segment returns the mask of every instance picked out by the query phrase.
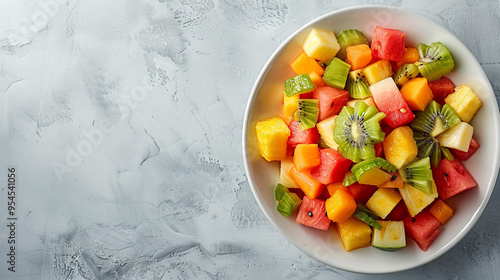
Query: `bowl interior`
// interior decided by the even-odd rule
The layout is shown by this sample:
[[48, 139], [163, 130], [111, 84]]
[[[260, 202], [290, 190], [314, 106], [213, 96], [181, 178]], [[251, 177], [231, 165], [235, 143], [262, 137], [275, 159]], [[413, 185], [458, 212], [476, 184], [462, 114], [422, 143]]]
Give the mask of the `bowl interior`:
[[[267, 63], [257, 80], [249, 100], [245, 117], [243, 136], [243, 146], [246, 169], [250, 185], [259, 204], [269, 219], [291, 243], [307, 254], [329, 265], [346, 270], [365, 273], [381, 273], [399, 271], [415, 267], [431, 261], [450, 249], [465, 236], [475, 223], [484, 209], [491, 195], [495, 183], [499, 165], [499, 149], [500, 131], [498, 108], [492, 88], [484, 72], [470, 51], [452, 34], [436, 23], [418, 14], [397, 8], [378, 6], [364, 6], [340, 10], [325, 15], [307, 24], [292, 35], [280, 46]], [[344, 251], [339, 237], [334, 226], [325, 232], [297, 224], [293, 217], [287, 218], [277, 212], [273, 194], [274, 187], [279, 179], [279, 162], [268, 163], [258, 155], [254, 126], [257, 121], [277, 115], [282, 101], [283, 84], [286, 79], [295, 75], [288, 63], [300, 52], [303, 41], [312, 27], [335, 31], [336, 35], [343, 29], [356, 28], [364, 32], [369, 40], [376, 25], [402, 30], [406, 35], [406, 44], [415, 46], [420, 42], [428, 44], [437, 41], [443, 42], [450, 50], [455, 60], [455, 69], [448, 76], [457, 85], [463, 83], [469, 85], [478, 95], [483, 102], [483, 106], [472, 121], [474, 128], [474, 137], [482, 147], [464, 164], [477, 180], [479, 187], [447, 200], [455, 211], [455, 215], [446, 225], [442, 226], [442, 232], [427, 252], [422, 252], [412, 240], [407, 240], [408, 247], [394, 252], [386, 252], [373, 248], [360, 249], [348, 253]]]

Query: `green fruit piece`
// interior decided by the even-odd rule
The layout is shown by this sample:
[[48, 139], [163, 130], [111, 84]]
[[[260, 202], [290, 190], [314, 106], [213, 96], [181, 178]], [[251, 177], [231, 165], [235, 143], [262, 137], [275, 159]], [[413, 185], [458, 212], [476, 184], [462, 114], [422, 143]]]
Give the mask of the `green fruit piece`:
[[275, 188], [275, 199], [276, 201], [280, 201], [284, 193], [288, 193], [289, 192], [288, 188], [287, 188], [283, 185], [278, 183], [276, 187]]
[[377, 220], [378, 216], [361, 203], [358, 203], [357, 208], [353, 216], [358, 219], [377, 229], [381, 230], [382, 228], [381, 224], [377, 222]]
[[430, 134], [431, 137], [434, 137], [454, 126], [462, 122], [458, 115], [453, 108], [446, 104], [443, 107], [433, 99], [427, 106], [424, 111], [420, 112], [416, 112], [416, 116], [410, 125], [414, 131], [421, 131]]
[[441, 151], [443, 155], [447, 160], [452, 161], [454, 160], [454, 156], [453, 155], [449, 150], [448, 148], [444, 147], [441, 146]]
[[337, 58], [333, 58], [329, 65], [326, 68], [322, 78], [326, 85], [331, 86], [338, 89], [344, 89], [346, 84], [347, 76], [348, 76], [351, 65]]
[[348, 29], [340, 32], [337, 36], [337, 40], [340, 46], [340, 49], [336, 55], [339, 59], [345, 60], [347, 56], [346, 49], [349, 45], [350, 46], [361, 44], [367, 44], [368, 46], [368, 41], [365, 36], [362, 32], [356, 29]]
[[289, 217], [295, 212], [299, 209], [302, 201], [301, 200], [296, 193], [292, 193], [287, 192], [283, 194], [283, 195], [277, 206], [277, 211], [287, 217]]
[[345, 105], [338, 116], [335, 120], [334, 139], [339, 146], [337, 149], [343, 156], [357, 163], [363, 160], [375, 157], [375, 153], [374, 144], [384, 141], [385, 135], [380, 129], [379, 123], [386, 115], [382, 113], [374, 106], [368, 106], [363, 101], [357, 101], [353, 109]]
[[315, 89], [316, 87], [314, 83], [313, 83], [308, 74], [302, 74], [290, 78], [285, 81], [284, 87], [284, 91], [285, 95], [289, 97], [298, 94], [306, 93], [311, 91]]
[[426, 78], [428, 82], [432, 82], [437, 80], [451, 72], [454, 67], [454, 61], [452, 56], [450, 52], [444, 44], [440, 42], [433, 42], [430, 46], [420, 43], [417, 47], [417, 49], [420, 59], [415, 63], [418, 67], [421, 75]]
[[[383, 158], [375, 157], [363, 161], [359, 163], [354, 165], [351, 170], [361, 184], [379, 185], [391, 178], [391, 175], [387, 173], [395, 172], [398, 169], [392, 164]], [[365, 177], [369, 176], [370, 178]]]
[[342, 182], [343, 185], [347, 187], [357, 182], [357, 179], [355, 175], [350, 171], [346, 172], [345, 176]]
[[398, 170], [404, 182], [426, 193], [431, 194], [432, 192], [432, 183], [433, 179], [431, 170], [430, 159], [426, 157], [412, 163]]
[[369, 84], [364, 75], [361, 68], [357, 70], [353, 71], [352, 70], [349, 74], [347, 81], [346, 89], [349, 91], [351, 97], [355, 99], [363, 99], [367, 97], [371, 96], [371, 92], [369, 90]]
[[319, 101], [316, 99], [299, 99], [298, 102], [299, 127], [302, 130], [304, 130], [315, 127], [318, 119], [319, 111]]
[[417, 65], [413, 64], [404, 64], [398, 69], [394, 75], [394, 80], [397, 85], [401, 87], [405, 83], [411, 79], [416, 77], [419, 73], [419, 70]]
[[398, 249], [402, 248], [406, 246], [406, 242], [404, 222], [402, 221], [378, 221], [381, 225], [382, 229], [374, 229], [372, 236], [372, 240], [371, 244], [372, 246], [385, 251], [394, 251]]

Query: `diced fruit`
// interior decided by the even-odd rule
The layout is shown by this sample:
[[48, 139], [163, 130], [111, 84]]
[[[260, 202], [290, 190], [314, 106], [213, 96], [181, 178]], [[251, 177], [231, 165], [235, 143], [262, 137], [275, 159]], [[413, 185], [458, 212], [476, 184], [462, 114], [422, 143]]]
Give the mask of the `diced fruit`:
[[435, 81], [439, 79], [443, 76], [448, 74], [454, 67], [454, 61], [451, 54], [444, 44], [440, 42], [435, 42], [428, 46], [422, 43], [417, 46], [417, 50], [419, 54], [419, 60], [415, 63], [419, 68], [420, 74], [424, 77], [430, 82]]
[[343, 223], [347, 221], [354, 213], [356, 210], [357, 205], [353, 197], [347, 189], [338, 189], [330, 198], [326, 200], [325, 205], [327, 213], [328, 218], [334, 222]]
[[321, 161], [319, 166], [312, 170], [311, 175], [318, 181], [326, 185], [333, 182], [341, 181], [344, 177], [346, 172], [348, 171], [352, 161], [343, 157], [340, 153], [332, 149], [320, 149], [320, 157]]
[[474, 116], [482, 105], [481, 101], [471, 88], [466, 85], [462, 84], [460, 86], [456, 87], [454, 93], [449, 95], [445, 98], [445, 102], [451, 106], [454, 109], [461, 119], [463, 121], [468, 123]]
[[303, 171], [310, 170], [320, 165], [320, 156], [318, 146], [317, 144], [298, 144], [295, 149], [293, 157], [293, 161], [295, 166], [298, 171]]
[[357, 99], [350, 100], [347, 102], [345, 106], [348, 106], [354, 108], [355, 103], [359, 101], [364, 102], [366, 105], [371, 106], [375, 106], [375, 104], [372, 97], [367, 97], [367, 98], [356, 100]]
[[356, 182], [348, 186], [348, 188], [357, 203], [361, 203], [366, 204], [370, 197], [379, 189], [375, 186], [371, 185], [364, 185]]
[[426, 193], [431, 194], [433, 193], [432, 188], [433, 183], [432, 182], [433, 179], [431, 170], [430, 159], [426, 157], [419, 160], [413, 162], [398, 170], [404, 182]]
[[278, 201], [282, 199], [283, 194], [289, 192], [287, 188], [283, 185], [278, 183], [276, 187], [275, 188], [275, 200]]
[[345, 186], [349, 186], [358, 181], [355, 175], [354, 175], [351, 170], [347, 171], [345, 175], [343, 181], [342, 179], [342, 184]]
[[383, 142], [381, 142], [374, 145], [375, 152], [375, 156], [378, 157], [384, 157]]
[[308, 74], [301, 74], [290, 78], [285, 81], [284, 90], [285, 95], [290, 96], [310, 92], [314, 90], [316, 86], [315, 85], [311, 80]]
[[404, 184], [403, 180], [400, 175], [399, 172], [392, 172], [394, 173], [390, 173], [391, 177], [391, 178], [382, 184], [377, 187], [382, 188], [396, 188], [398, 189], [403, 188], [403, 184]]
[[340, 48], [340, 46], [334, 33], [330, 31], [313, 28], [310, 32], [303, 45], [303, 50], [308, 56], [313, 58], [319, 61], [324, 63], [329, 61], [336, 55]]
[[373, 55], [374, 56], [382, 59], [394, 61], [399, 61], [403, 59], [405, 52], [405, 34], [399, 30], [383, 28], [379, 26], [377, 26], [374, 31], [373, 36], [371, 47]]
[[301, 130], [299, 126], [299, 122], [294, 120], [291, 120], [288, 126], [290, 131], [290, 135], [288, 139], [287, 144], [293, 148], [291, 149], [295, 149], [296, 145], [299, 144], [313, 144], [318, 142], [320, 136], [317, 129], [315, 127], [313, 128], [308, 129], [304, 130]]
[[286, 156], [286, 158], [285, 159], [281, 161], [280, 170], [280, 178], [279, 183], [283, 185], [288, 188], [299, 188], [299, 187], [293, 180], [290, 175], [290, 169], [295, 166], [294, 165], [293, 160], [293, 156]]
[[386, 114], [386, 117], [382, 121], [393, 128], [411, 123], [415, 117], [410, 108], [402, 96], [393, 79], [391, 78], [387, 78], [370, 86], [370, 91], [377, 107], [380, 111]]
[[333, 58], [329, 65], [326, 68], [323, 76], [323, 80], [326, 85], [336, 88], [340, 89], [344, 89], [346, 84], [348, 74], [351, 67], [352, 66], [337, 58]]
[[451, 149], [451, 151], [455, 157], [459, 159], [460, 160], [464, 161], [470, 158], [477, 150], [480, 146], [478, 142], [472, 138], [471, 139], [470, 144], [468, 149], [467, 152], [464, 152], [459, 150]]
[[455, 85], [448, 77], [444, 76], [441, 78], [433, 82], [429, 82], [428, 84], [432, 91], [434, 96], [434, 100], [438, 102], [441, 106], [445, 104], [445, 98], [449, 95], [453, 93], [455, 88]]
[[399, 189], [401, 195], [409, 213], [412, 217], [418, 214], [435, 200], [437, 196], [437, 191], [434, 184], [431, 194], [426, 193], [418, 189], [407, 184], [404, 184], [403, 188]]
[[277, 211], [281, 213], [283, 215], [287, 217], [289, 217], [298, 210], [300, 206], [302, 201], [298, 196], [297, 194], [293, 193], [285, 192], [281, 198], [277, 206]]
[[440, 145], [446, 147], [455, 149], [463, 152], [467, 152], [469, 148], [471, 141], [473, 133], [473, 127], [469, 124], [465, 122], [461, 122], [444, 132], [438, 135], [436, 139], [439, 141]]
[[393, 70], [391, 65], [389, 61], [387, 60], [380, 60], [376, 62], [368, 65], [369, 66], [364, 67], [362, 71], [369, 84], [372, 85], [384, 79], [392, 76], [393, 74]]
[[400, 221], [404, 219], [409, 214], [405, 203], [404, 200], [401, 200], [394, 208], [389, 214], [386, 218], [386, 220], [393, 221]]
[[291, 68], [295, 71], [297, 75], [304, 74], [308, 74], [312, 72], [316, 73], [321, 76], [324, 72], [324, 70], [314, 58], [307, 56], [307, 55], [303, 50], [290, 64]]
[[394, 251], [401, 248], [405, 247], [406, 245], [405, 229], [403, 221], [378, 221], [382, 227], [382, 229], [373, 229], [372, 241], [371, 245], [382, 250], [389, 251]]
[[417, 112], [415, 120], [411, 123], [411, 127], [416, 131], [424, 132], [432, 137], [434, 137], [438, 135], [461, 122], [459, 117], [456, 113], [453, 108], [446, 104], [441, 107], [437, 102], [433, 100], [427, 106], [423, 112]]
[[303, 99], [299, 98], [297, 102], [298, 106], [298, 110], [299, 126], [301, 130], [309, 129], [315, 127], [318, 120], [319, 110], [318, 105], [319, 107], [319, 101], [316, 99]]
[[348, 252], [353, 250], [370, 246], [371, 236], [372, 231], [370, 226], [363, 222], [353, 217], [343, 223], [336, 223], [337, 229], [340, 235], [344, 249]]
[[316, 126], [318, 131], [321, 136], [321, 137], [327, 146], [337, 151], [338, 145], [334, 140], [335, 118], [338, 116], [333, 116], [320, 121]]
[[325, 212], [326, 210], [324, 201], [319, 199], [311, 199], [306, 196], [304, 196], [303, 200], [296, 218], [296, 222], [307, 226], [326, 231], [329, 227], [332, 221], [327, 217]]
[[417, 49], [412, 47], [408, 47], [410, 48], [405, 48], [405, 52], [403, 58], [400, 60], [395, 62], [396, 67], [397, 69], [401, 67], [402, 65], [407, 64], [414, 63], [419, 60], [419, 57]]
[[388, 173], [384, 171], [379, 168], [371, 168], [363, 173], [363, 174], [359, 176], [358, 181], [358, 182], [362, 184], [373, 185], [377, 186], [390, 179], [391, 175]]
[[287, 140], [290, 135], [290, 130], [283, 120], [278, 117], [272, 117], [274, 118], [263, 120], [258, 122], [255, 127], [258, 146], [259, 152], [262, 157], [268, 161], [279, 160], [285, 159], [287, 151]]
[[401, 126], [396, 128], [388, 135], [386, 137], [383, 142], [385, 156], [386, 160], [393, 164], [397, 169], [401, 168], [412, 162], [416, 157], [418, 152], [418, 148], [415, 141], [413, 137], [413, 132], [411, 128], [407, 126]]
[[356, 29], [348, 29], [340, 32], [337, 36], [338, 43], [339, 43], [341, 48], [340, 49], [337, 54], [337, 58], [344, 60], [346, 59], [346, 48], [349, 46], [364, 44], [368, 45], [368, 42], [364, 34], [360, 31]]
[[432, 242], [436, 239], [440, 232], [438, 228], [441, 222], [437, 219], [427, 211], [423, 211], [414, 217], [408, 216], [403, 220], [405, 227], [407, 235], [411, 238], [416, 241], [418, 245], [423, 251], [427, 251]]
[[376, 229], [381, 230], [382, 229], [382, 225], [378, 222], [377, 221], [377, 215], [367, 208], [367, 207], [360, 203], [358, 203], [357, 206], [356, 210], [353, 215], [353, 217], [357, 218], [357, 219], [366, 223], [372, 227]]
[[443, 159], [436, 168], [433, 168], [433, 177], [435, 181], [439, 195], [441, 199], [445, 200], [456, 195], [472, 188], [477, 187], [477, 183], [469, 171], [464, 167], [460, 161], [456, 159], [452, 161], [446, 160], [448, 159]]
[[384, 159], [380, 158], [370, 158], [353, 166], [351, 170], [356, 176], [357, 180], [360, 184], [373, 185], [377, 186], [382, 184], [391, 178], [391, 175], [387, 172], [392, 172], [396, 171], [396, 167]]
[[286, 116], [293, 117], [294, 113], [298, 110], [298, 101], [300, 97], [300, 95], [294, 95], [289, 97], [284, 94], [283, 105], [283, 114]]
[[453, 215], [453, 209], [441, 199], [437, 199], [436, 201], [429, 210], [430, 213], [435, 217], [443, 224], [445, 224]]
[[420, 78], [415, 78], [410, 80], [404, 84], [401, 90], [401, 93], [403, 97], [412, 110], [423, 111], [429, 103], [433, 98], [433, 94], [430, 88], [427, 83], [427, 79], [422, 77]]
[[315, 85], [317, 87], [321, 87], [326, 85], [323, 80], [322, 77], [315, 72], [311, 72], [310, 71], [309, 76], [311, 80]]
[[[363, 73], [363, 69], [357, 69], [359, 70], [350, 71], [348, 77], [347, 81], [346, 88], [349, 92], [351, 97], [355, 99], [362, 99], [367, 98], [371, 96], [371, 94], [369, 90], [369, 84]], [[355, 106], [350, 106], [353, 107]]]
[[360, 45], [356, 45], [350, 46], [346, 48], [347, 58], [346, 62], [351, 65], [351, 70], [355, 70], [360, 69], [366, 66], [372, 59], [372, 53], [370, 47], [366, 44], [358, 44]]
[[379, 188], [370, 198], [366, 204], [366, 206], [378, 216], [385, 220], [387, 216], [398, 203], [402, 198], [400, 194], [397, 190], [393, 189], [381, 189]]
[[404, 84], [418, 76], [419, 72], [418, 67], [414, 64], [405, 64], [398, 68], [395, 74], [394, 75], [394, 79], [395, 83], [399, 86], [404, 86]]
[[339, 189], [343, 189], [347, 191], [348, 191], [347, 187], [343, 185], [343, 184], [339, 182], [335, 182], [327, 185], [326, 188], [328, 192], [330, 197]]
[[334, 115], [338, 115], [344, 105], [345, 105], [349, 98], [349, 92], [342, 89], [340, 90], [329, 86], [325, 86], [314, 89], [316, 90], [313, 93], [313, 98], [318, 99], [319, 103], [319, 113], [318, 120], [321, 121], [325, 119]]
[[299, 171], [293, 166], [290, 171], [290, 176], [300, 188], [309, 198], [314, 199], [318, 197], [324, 189], [324, 185], [319, 182], [311, 175], [310, 171]]

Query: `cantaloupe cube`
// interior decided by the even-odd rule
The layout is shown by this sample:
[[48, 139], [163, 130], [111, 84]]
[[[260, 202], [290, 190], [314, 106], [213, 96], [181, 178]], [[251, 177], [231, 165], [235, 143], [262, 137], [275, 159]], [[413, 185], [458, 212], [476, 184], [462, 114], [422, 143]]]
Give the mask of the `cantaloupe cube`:
[[418, 77], [420, 78], [415, 78], [408, 81], [404, 84], [400, 91], [403, 97], [412, 110], [423, 111], [429, 103], [433, 98], [434, 96], [429, 86], [428, 87], [427, 79], [423, 77]]
[[372, 231], [369, 225], [357, 219], [357, 218], [352, 217], [344, 223], [336, 223], [336, 226], [341, 238], [344, 249], [348, 252], [353, 250], [370, 246], [371, 242], [371, 235]]
[[456, 87], [454, 93], [450, 94], [445, 98], [445, 102], [453, 108], [457, 113], [462, 121], [469, 123], [474, 116], [482, 105], [482, 103], [478, 96], [473, 92], [471, 88], [466, 85], [462, 84], [460, 86]]
[[396, 189], [384, 188], [379, 188], [370, 198], [366, 204], [366, 206], [378, 216], [385, 220], [387, 216], [398, 203], [402, 198], [400, 194]]
[[445, 224], [453, 215], [453, 209], [441, 199], [438, 199], [434, 204], [429, 210], [430, 213], [435, 217], [443, 224]]
[[370, 63], [372, 59], [372, 53], [370, 47], [366, 44], [361, 44], [357, 45], [349, 46], [346, 49], [347, 57], [346, 62], [350, 64], [351, 66], [351, 71], [354, 70], [360, 69], [364, 67]]
[[312, 72], [314, 72], [321, 76], [324, 72], [324, 70], [320, 65], [314, 58], [310, 57], [303, 51], [290, 63], [291, 68], [295, 71], [297, 75], [304, 74], [308, 74]]
[[393, 74], [393, 69], [391, 64], [390, 61], [386, 60], [380, 60], [367, 66], [363, 68], [363, 73], [369, 84], [372, 85], [384, 79], [392, 76]]
[[383, 142], [384, 152], [386, 160], [393, 164], [398, 169], [402, 168], [412, 162], [416, 157], [418, 153], [418, 148], [415, 141], [413, 137], [413, 132], [411, 128], [407, 126], [401, 126], [396, 128], [388, 135], [386, 137]]
[[303, 45], [303, 50], [308, 56], [313, 58], [321, 62], [327, 62], [331, 60], [337, 53], [340, 49], [340, 46], [338, 42], [335, 34], [331, 31], [313, 28], [310, 32]]

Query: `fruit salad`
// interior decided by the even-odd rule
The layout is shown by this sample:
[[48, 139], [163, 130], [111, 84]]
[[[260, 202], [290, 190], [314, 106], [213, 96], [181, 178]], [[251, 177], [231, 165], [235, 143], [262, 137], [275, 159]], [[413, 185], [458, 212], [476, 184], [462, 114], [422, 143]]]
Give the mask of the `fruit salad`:
[[446, 223], [452, 221], [454, 210], [446, 200], [478, 186], [477, 182], [462, 163], [472, 156], [480, 146], [474, 138], [473, 128], [470, 123], [482, 104], [475, 92], [465, 84], [456, 85], [447, 75], [454, 69], [453, 55], [442, 42], [406, 46], [404, 31], [376, 26], [370, 43], [364, 33], [356, 29], [343, 30], [337, 34], [330, 30], [312, 29], [303, 44], [303, 49], [289, 64], [296, 74], [283, 82], [283, 104], [279, 115], [257, 122], [255, 129], [260, 154], [266, 161], [280, 161], [280, 178], [274, 190], [277, 211], [303, 225], [320, 230], [327, 230], [334, 225], [346, 251], [372, 246], [387, 251], [394, 251], [405, 247], [410, 237], [423, 251], [427, 251]]

